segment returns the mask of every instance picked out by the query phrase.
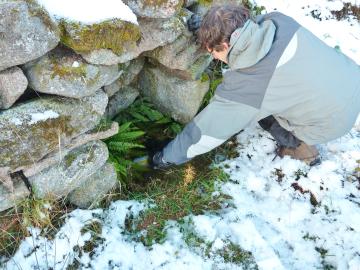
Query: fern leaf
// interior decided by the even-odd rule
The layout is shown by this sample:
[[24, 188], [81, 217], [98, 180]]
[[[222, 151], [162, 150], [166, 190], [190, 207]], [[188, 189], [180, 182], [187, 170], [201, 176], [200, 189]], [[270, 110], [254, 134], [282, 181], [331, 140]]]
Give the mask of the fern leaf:
[[144, 146], [139, 144], [127, 142], [122, 142], [112, 141], [108, 143], [108, 145], [109, 149], [115, 151], [123, 153], [125, 153], [131, 149], [134, 148], [144, 148]]
[[172, 123], [170, 126], [170, 128], [174, 133], [179, 134], [182, 130], [182, 129], [181, 125], [180, 125], [176, 123]]
[[156, 121], [156, 124], [167, 124], [173, 121], [172, 120], [172, 119], [168, 117], [164, 117]]
[[140, 121], [145, 122], [149, 122], [149, 119], [137, 112], [133, 111], [130, 112], [131, 116]]
[[141, 112], [147, 116], [151, 121], [155, 121], [159, 120], [164, 117], [163, 114], [158, 111], [153, 109], [149, 106], [147, 106], [143, 104], [140, 108]]
[[121, 133], [125, 132], [125, 131], [129, 130], [132, 123], [130, 120], [129, 122], [127, 122], [123, 124], [119, 127], [118, 134]]
[[137, 131], [131, 131], [117, 134], [112, 137], [112, 141], [133, 141], [143, 136], [146, 133], [143, 131], [139, 130]]

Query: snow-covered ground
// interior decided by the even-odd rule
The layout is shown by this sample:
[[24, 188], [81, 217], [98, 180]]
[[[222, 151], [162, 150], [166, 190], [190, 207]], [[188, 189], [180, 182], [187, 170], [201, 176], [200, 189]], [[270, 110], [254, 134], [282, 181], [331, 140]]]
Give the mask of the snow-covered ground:
[[[275, 145], [269, 135], [258, 127], [249, 128], [238, 135], [239, 147], [239, 157], [222, 163], [231, 178], [229, 182], [219, 185], [219, 191], [233, 197], [232, 203], [218, 214], [201, 215], [188, 217], [191, 229], [197, 237], [209, 245], [209, 256], [204, 256], [199, 250], [186, 244], [181, 224], [169, 222], [167, 228], [167, 240], [162, 244], [155, 244], [150, 248], [144, 247], [142, 243], [134, 241], [125, 231], [125, 217], [131, 214], [135, 216], [146, 206], [139, 201], [114, 201], [109, 209], [85, 210], [74, 210], [53, 240], [46, 239], [39, 235], [39, 229], [29, 228], [33, 235], [24, 240], [16, 254], [4, 265], [7, 269], [64, 269], [77, 260], [83, 269], [240, 269], [241, 266], [223, 260], [216, 252], [225, 246], [229, 241], [251, 252], [259, 269], [343, 269], [360, 270], [360, 183], [354, 170], [359, 167], [360, 153], [360, 118], [350, 133], [319, 148], [324, 161], [318, 166], [310, 168], [301, 162], [286, 158], [273, 160]], [[360, 24], [352, 18], [339, 22], [334, 19], [329, 10], [341, 9], [342, 1], [314, 0], [310, 1], [272, 0], [256, 0], [256, 4], [265, 6], [269, 12], [275, 7], [286, 14], [293, 16], [331, 46], [339, 46], [340, 50], [351, 57], [360, 64]], [[91, 254], [77, 251], [91, 238], [90, 231], [82, 235], [82, 227], [96, 220], [102, 224], [101, 236], [104, 240]], [[309, 15], [315, 9], [321, 21]]]

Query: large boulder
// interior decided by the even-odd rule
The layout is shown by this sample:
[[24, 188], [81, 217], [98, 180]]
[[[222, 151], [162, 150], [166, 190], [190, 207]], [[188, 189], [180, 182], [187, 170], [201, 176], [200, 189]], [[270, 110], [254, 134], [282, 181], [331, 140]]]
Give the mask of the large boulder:
[[70, 202], [81, 208], [92, 208], [97, 207], [99, 202], [103, 199], [107, 192], [108, 192], [116, 185], [117, 181], [117, 174], [113, 165], [109, 163], [107, 163], [96, 172], [88, 177], [84, 182], [84, 183], [70, 193], [68, 197]]
[[0, 70], [28, 62], [43, 55], [55, 47], [59, 41], [59, 31], [56, 24], [52, 21], [46, 12], [36, 4], [36, 1], [8, 0], [4, 0], [0, 2]]
[[61, 42], [79, 53], [88, 53], [94, 50], [104, 49], [108, 49], [116, 55], [121, 55], [127, 52], [128, 48], [136, 47], [136, 43], [140, 38], [140, 30], [138, 25], [118, 19], [109, 20], [93, 24], [83, 24], [79, 22], [69, 21], [62, 19], [59, 23], [61, 31]]
[[80, 98], [92, 95], [103, 86], [110, 84], [120, 76], [121, 72], [118, 65], [106, 66], [101, 66], [89, 64], [79, 55], [68, 49], [62, 47], [58, 47], [44, 56], [25, 65], [24, 68], [26, 74], [29, 81], [29, 87], [39, 92], [43, 93], [54, 94], [67, 97]]
[[100, 141], [92, 141], [71, 151], [65, 155], [61, 162], [42, 171], [38, 174], [30, 177], [29, 181], [35, 196], [41, 198], [49, 197], [54, 198], [59, 198], [68, 195], [71, 191], [80, 186], [93, 174], [99, 171], [100, 168], [104, 165], [108, 158], [108, 150], [106, 144]]
[[154, 59], [159, 63], [169, 69], [172, 74], [176, 75], [184, 79], [190, 79], [195, 80], [199, 79], [201, 75], [211, 62], [213, 60], [212, 56], [205, 52], [201, 50], [199, 46], [195, 42], [192, 33], [187, 30], [184, 30], [182, 35], [176, 40], [172, 43], [155, 49], [155, 50], [146, 53], [146, 55]]
[[121, 73], [118, 79], [111, 84], [104, 87], [106, 94], [110, 97], [114, 95], [122, 88], [129, 85], [136, 77], [140, 72], [144, 65], [144, 59], [143, 57], [139, 57], [129, 62], [123, 64], [119, 64], [120, 67], [121, 65]]
[[183, 80], [175, 76], [173, 76], [165, 72], [158, 68], [152, 67], [145, 67], [139, 75], [138, 85], [143, 95], [147, 96], [155, 105], [160, 111], [170, 116], [181, 123], [187, 123], [195, 116], [201, 104], [203, 98], [209, 88], [209, 80], [201, 80], [193, 81]]
[[146, 19], [140, 19], [138, 20], [141, 32], [141, 38], [135, 46], [130, 46], [124, 47], [124, 51], [119, 54], [114, 53], [113, 51], [105, 48], [96, 50], [86, 53], [81, 53], [85, 60], [91, 63], [101, 65], [110, 65], [127, 62], [137, 57], [143, 52], [152, 50], [160, 46], [173, 42], [182, 32], [185, 27], [183, 20], [179, 16], [175, 16], [165, 20], [160, 19], [156, 20]]
[[[117, 134], [119, 130], [119, 126], [117, 122], [110, 122], [104, 119], [102, 119], [96, 127], [89, 131], [85, 133], [80, 135], [73, 139], [65, 146], [47, 155], [42, 159], [36, 163], [18, 168], [17, 171], [21, 170], [26, 177], [30, 177], [39, 173], [47, 168], [56, 164], [66, 155], [71, 151], [76, 148], [86, 144], [91, 141], [102, 140], [108, 138]], [[10, 173], [2, 168], [0, 168], [0, 178], [5, 175], [10, 175]], [[10, 186], [11, 184], [11, 178], [10, 180]]]
[[184, 0], [163, 0], [159, 1], [159, 0], [155, 1], [147, 0], [123, 0], [124, 3], [129, 6], [136, 15], [140, 17], [153, 18], [170, 18], [181, 9]]
[[0, 72], [0, 109], [7, 109], [11, 107], [19, 97], [23, 94], [27, 87], [28, 83], [27, 79], [19, 67], [13, 67], [6, 70]]
[[88, 131], [96, 126], [104, 114], [108, 99], [107, 95], [103, 92], [99, 91], [94, 96], [83, 98], [79, 100], [59, 97], [45, 97], [25, 103], [4, 111], [0, 112], [0, 167], [8, 167], [12, 171], [18, 167], [29, 165], [33, 164], [49, 153], [62, 147], [67, 144], [70, 140]]
[[120, 89], [115, 95], [110, 98], [106, 111], [106, 115], [108, 118], [112, 118], [117, 115], [120, 111], [125, 109], [132, 104], [139, 94], [139, 90], [135, 88], [128, 86], [125, 87]]

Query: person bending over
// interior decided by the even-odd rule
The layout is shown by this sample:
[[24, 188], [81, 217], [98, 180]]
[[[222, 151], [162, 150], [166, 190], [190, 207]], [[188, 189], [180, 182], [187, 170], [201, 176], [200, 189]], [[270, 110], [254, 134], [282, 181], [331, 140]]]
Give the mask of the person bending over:
[[278, 146], [277, 153], [281, 157], [288, 155], [312, 165], [319, 163], [320, 157], [315, 145], [328, 142], [345, 134], [352, 128], [360, 110], [360, 67], [354, 61], [327, 45], [293, 19], [279, 12], [273, 12], [253, 18], [244, 6], [215, 6], [206, 14], [201, 22], [197, 21], [190, 23], [189, 27], [200, 24], [197, 34], [198, 42], [216, 59], [228, 64], [229, 70], [224, 73], [223, 81], [217, 88], [211, 101], [184, 129], [179, 135], [162, 149], [150, 157], [154, 168], [166, 167], [172, 164], [181, 164], [220, 145], [251, 123], [256, 121], [275, 138]]

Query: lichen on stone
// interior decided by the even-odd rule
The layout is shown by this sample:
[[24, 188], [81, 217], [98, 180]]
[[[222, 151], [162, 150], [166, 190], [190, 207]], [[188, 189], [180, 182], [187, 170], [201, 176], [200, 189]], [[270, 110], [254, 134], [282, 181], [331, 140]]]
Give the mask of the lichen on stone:
[[99, 49], [111, 49], [115, 54], [119, 55], [124, 52], [126, 46], [135, 46], [137, 41], [139, 40], [141, 36], [139, 27], [137, 25], [117, 19], [109, 20], [99, 23], [100, 24], [85, 25], [78, 22], [71, 22], [64, 20], [61, 20], [59, 25], [61, 32], [61, 42], [65, 45], [73, 49], [79, 53], [87, 53]]
[[40, 19], [41, 19], [44, 24], [49, 30], [50, 31], [55, 31], [58, 36], [59, 34], [59, 30], [56, 24], [51, 18], [45, 9], [38, 4], [35, 0], [25, 0], [28, 6], [30, 16], [39, 18]]
[[[146, 8], [146, 6], [157, 8], [161, 7], [163, 5], [168, 3], [170, 1], [168, 0], [142, 0], [143, 4]], [[182, 0], [183, 1], [179, 1], [177, 5], [175, 7], [176, 10], [182, 7], [184, 1]]]
[[53, 79], [57, 76], [61, 77], [62, 78], [68, 78], [77, 77], [75, 78], [82, 77], [86, 77], [86, 65], [82, 63], [77, 67], [61, 65], [54, 61], [52, 61], [53, 67], [52, 65], [52, 70], [51, 79]]
[[198, 4], [200, 5], [207, 6], [211, 6], [213, 2], [213, 0], [198, 0]]
[[94, 128], [87, 132], [87, 133], [91, 133], [104, 132], [110, 129], [111, 129], [113, 123], [114, 122], [106, 118], [102, 118], [99, 122]]

